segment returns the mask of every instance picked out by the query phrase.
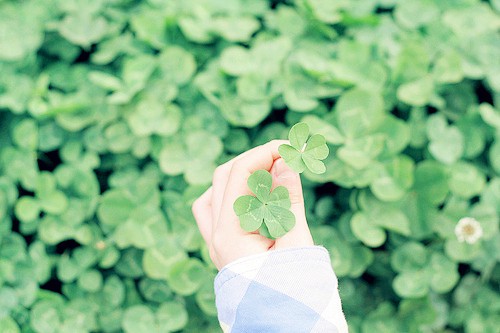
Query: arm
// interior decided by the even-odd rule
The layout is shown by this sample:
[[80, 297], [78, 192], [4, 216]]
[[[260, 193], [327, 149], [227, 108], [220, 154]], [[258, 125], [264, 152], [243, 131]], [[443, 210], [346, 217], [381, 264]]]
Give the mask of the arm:
[[[337, 280], [333, 271], [328, 253], [324, 248], [315, 247], [306, 220], [300, 176], [288, 168], [279, 155], [278, 148], [284, 141], [272, 141], [267, 144], [253, 149], [218, 167], [214, 174], [212, 186], [193, 205], [193, 212], [202, 235], [209, 249], [211, 259], [220, 271], [215, 281], [216, 303], [220, 322], [225, 332], [347, 332], [347, 328], [341, 307], [337, 287]], [[239, 221], [232, 208], [234, 201], [241, 195], [250, 194], [246, 184], [249, 176], [255, 171], [260, 169], [268, 170], [273, 177], [273, 186], [285, 186], [289, 191], [292, 211], [296, 218], [296, 224], [292, 230], [282, 237], [275, 240], [268, 239], [255, 232], [249, 233], [240, 228]]]

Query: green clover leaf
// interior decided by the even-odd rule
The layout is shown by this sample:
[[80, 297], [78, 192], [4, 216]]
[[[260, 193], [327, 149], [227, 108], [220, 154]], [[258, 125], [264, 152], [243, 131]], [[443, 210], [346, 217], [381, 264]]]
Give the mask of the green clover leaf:
[[289, 167], [300, 174], [307, 169], [316, 174], [321, 174], [326, 171], [326, 167], [322, 160], [326, 159], [329, 153], [329, 149], [324, 136], [320, 134], [316, 134], [309, 136], [310, 132], [309, 127], [306, 123], [298, 123], [292, 127], [289, 133], [289, 140], [291, 145], [284, 144], [279, 147], [279, 152]]
[[[203, 131], [195, 131], [184, 134], [181, 140], [171, 140], [165, 143], [158, 156], [160, 168], [166, 175], [173, 176], [183, 174], [187, 182], [191, 184], [205, 184], [210, 182], [216, 166], [215, 162], [221, 154], [223, 150], [223, 145], [221, 139], [215, 135], [202, 130]], [[210, 146], [210, 150], [205, 148]]]
[[86, 49], [90, 48], [92, 44], [101, 40], [107, 32], [109, 28], [108, 22], [102, 17], [93, 17], [90, 13], [80, 12], [74, 13], [67, 16], [59, 23], [58, 30], [63, 37], [73, 44], [78, 45]]
[[162, 136], [169, 136], [174, 134], [179, 129], [182, 118], [182, 113], [179, 107], [174, 104], [168, 104], [166, 105], [154, 99], [144, 99], [138, 103], [136, 109], [128, 118], [128, 123], [131, 130], [137, 137], [149, 136], [155, 134]]
[[31, 222], [38, 218], [42, 211], [49, 214], [60, 215], [68, 208], [68, 198], [65, 193], [58, 189], [54, 175], [45, 171], [38, 174], [35, 187], [35, 196], [23, 196], [16, 202], [15, 211], [16, 216], [23, 222]]
[[0, 6], [1, 19], [0, 20], [0, 60], [5, 61], [9, 61], [20, 60], [31, 53], [35, 53], [42, 43], [44, 36], [41, 22], [37, 19], [33, 20], [33, 15], [30, 15], [33, 9], [30, 5], [22, 3], [17, 4], [2, 2]]
[[204, 264], [198, 258], [190, 258], [173, 263], [169, 270], [168, 276], [166, 278], [169, 285], [175, 293], [186, 296], [194, 294], [201, 286], [204, 281], [207, 277], [207, 271]]
[[249, 177], [247, 182], [250, 189], [256, 196], [246, 195], [239, 197], [234, 203], [233, 208], [236, 214], [239, 217], [241, 226], [245, 231], [252, 232], [258, 229], [261, 234], [271, 238], [278, 238], [283, 236], [295, 226], [295, 216], [290, 210], [291, 204], [288, 191], [284, 186], [279, 186], [272, 190], [272, 177], [270, 173], [265, 170], [258, 170]]
[[455, 125], [448, 125], [447, 120], [442, 114], [436, 114], [428, 117], [426, 128], [428, 137], [430, 141], [428, 149], [432, 156], [437, 160], [445, 164], [451, 165], [458, 161], [463, 154], [464, 148], [464, 138], [462, 133]]
[[413, 242], [408, 242], [394, 250], [391, 256], [391, 265], [398, 274], [393, 281], [393, 287], [395, 292], [400, 296], [406, 298], [420, 298], [431, 290], [437, 293], [447, 293], [455, 286], [459, 279], [459, 275], [457, 271], [458, 265], [452, 261], [443, 254], [439, 252], [432, 252], [426, 248], [420, 243]]
[[147, 332], [173, 332], [184, 328], [188, 321], [188, 315], [185, 306], [182, 304], [174, 302], [168, 302], [162, 304], [155, 312], [149, 307], [145, 305], [135, 305], [130, 307], [125, 310], [121, 324], [123, 329], [127, 333], [132, 332], [136, 333]]
[[1, 318], [0, 321], [0, 329], [2, 332], [11, 333], [17, 333], [21, 332], [19, 327], [15, 320], [8, 316]]

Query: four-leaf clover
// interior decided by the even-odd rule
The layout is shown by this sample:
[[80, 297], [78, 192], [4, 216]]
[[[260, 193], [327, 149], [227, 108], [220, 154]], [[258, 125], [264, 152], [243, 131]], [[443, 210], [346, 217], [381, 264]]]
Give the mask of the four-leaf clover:
[[233, 206], [235, 213], [239, 217], [241, 228], [248, 232], [252, 232], [258, 230], [264, 236], [271, 238], [277, 238], [283, 236], [295, 226], [295, 216], [290, 210], [291, 204], [288, 190], [283, 186], [279, 186], [272, 190], [272, 176], [267, 170], [258, 170], [249, 177], [247, 183], [250, 189], [256, 196], [246, 195], [239, 197], [235, 202]]
[[325, 164], [322, 161], [328, 156], [329, 150], [324, 136], [320, 134], [316, 134], [309, 136], [310, 132], [309, 127], [306, 123], [301, 122], [292, 127], [289, 133], [289, 137], [290, 145], [284, 144], [279, 147], [279, 152], [282, 157], [290, 168], [299, 173], [302, 173], [306, 168], [316, 174], [323, 174], [326, 170]]

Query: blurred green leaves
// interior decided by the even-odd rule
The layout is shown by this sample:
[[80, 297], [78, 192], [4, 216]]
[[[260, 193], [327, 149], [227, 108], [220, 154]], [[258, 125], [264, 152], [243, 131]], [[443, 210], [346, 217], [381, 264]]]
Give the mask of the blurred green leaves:
[[380, 95], [361, 90], [351, 90], [341, 96], [336, 106], [337, 120], [342, 131], [345, 135], [351, 138], [359, 137], [362, 133], [363, 134], [380, 125], [383, 120], [384, 110], [383, 100]]
[[182, 116], [180, 109], [175, 105], [167, 105], [165, 106], [156, 101], [143, 100], [138, 104], [135, 112], [129, 117], [128, 122], [132, 132], [136, 135], [140, 137], [154, 134], [166, 136], [174, 134], [179, 129]]
[[[192, 184], [205, 184], [209, 183], [216, 166], [215, 162], [222, 152], [223, 148], [221, 140], [216, 136], [205, 131], [196, 131], [194, 132], [186, 133], [182, 141], [178, 140], [169, 140], [164, 144], [159, 156], [159, 164], [162, 171], [169, 175], [175, 175], [184, 174], [186, 181]], [[205, 145], [210, 148], [205, 149]], [[203, 142], [203, 145], [199, 144]]]
[[463, 153], [464, 140], [460, 131], [456, 128], [447, 124], [446, 118], [437, 115], [435, 116], [429, 117], [427, 124], [427, 134], [430, 141], [429, 150], [433, 157], [446, 164], [451, 164], [457, 161], [461, 157]]
[[185, 309], [181, 304], [171, 302], [162, 304], [155, 313], [149, 307], [142, 305], [138, 305], [128, 308], [124, 313], [124, 319], [122, 325], [125, 332], [173, 332], [183, 328], [187, 322], [187, 313]]
[[5, 61], [14, 61], [21, 60], [25, 57], [39, 48], [43, 41], [44, 33], [40, 13], [35, 11], [35, 15], [31, 12], [33, 4], [24, 4], [17, 6], [11, 3], [3, 2], [0, 5], [1, 18], [0, 29], [0, 60]]
[[416, 298], [422, 297], [429, 293], [430, 289], [438, 293], [444, 293], [450, 291], [455, 285], [459, 279], [459, 275], [457, 271], [457, 265], [441, 253], [430, 253], [421, 244], [408, 242], [394, 251], [391, 257], [391, 265], [398, 274], [394, 280], [393, 285], [396, 293], [403, 297]]
[[[323, 135], [329, 156], [314, 161], [326, 172], [317, 174], [305, 169], [302, 178], [307, 218], [316, 242], [330, 251], [351, 332], [496, 332], [498, 325], [498, 284], [500, 192], [499, 31], [499, 1], [335, 1], [309, 0], [272, 2], [266, 0], [106, 1], [58, 0], [13, 2], [0, 0], [0, 251], [0, 332], [210, 332], [218, 330], [213, 291], [215, 271], [191, 212], [191, 204], [210, 184], [215, 167], [249, 149], [273, 139], [285, 139], [290, 125], [305, 122], [312, 133]], [[465, 242], [458, 222], [466, 218], [476, 220], [483, 234], [473, 242]]]

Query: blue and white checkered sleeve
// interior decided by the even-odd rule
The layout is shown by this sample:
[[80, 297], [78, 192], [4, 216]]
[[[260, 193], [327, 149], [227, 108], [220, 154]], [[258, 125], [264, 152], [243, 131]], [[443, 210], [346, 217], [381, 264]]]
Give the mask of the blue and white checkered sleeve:
[[242, 258], [226, 266], [220, 271], [215, 280], [216, 305], [218, 310], [218, 316], [223, 331], [235, 333], [270, 332], [302, 333], [311, 332], [346, 333], [348, 329], [342, 309], [338, 289], [337, 279], [333, 271], [328, 251], [324, 248], [319, 246], [312, 246], [271, 251], [261, 254]]

